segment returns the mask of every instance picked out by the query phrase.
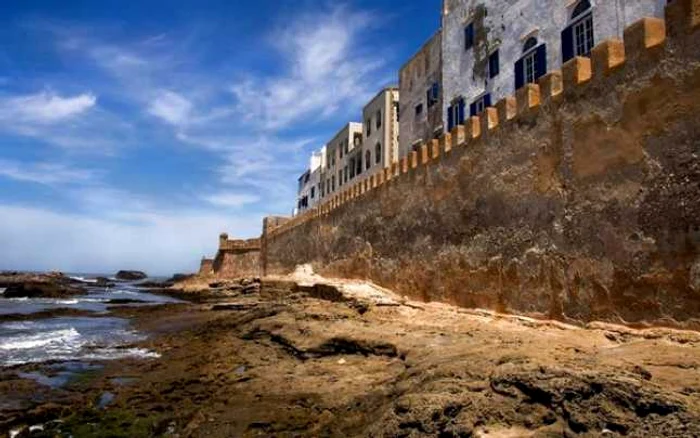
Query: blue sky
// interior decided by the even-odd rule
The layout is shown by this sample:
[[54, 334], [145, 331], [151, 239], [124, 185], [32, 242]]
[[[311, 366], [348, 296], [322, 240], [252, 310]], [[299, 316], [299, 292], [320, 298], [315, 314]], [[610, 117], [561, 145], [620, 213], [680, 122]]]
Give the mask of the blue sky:
[[259, 234], [263, 215], [289, 213], [293, 205], [297, 177], [308, 163], [309, 152], [322, 146], [346, 121], [359, 119], [362, 105], [384, 85], [397, 82], [397, 70], [438, 28], [440, 8], [439, 0], [326, 2], [297, 0], [133, 1], [53, 1], [9, 0], [0, 7], [0, 269], [22, 269], [106, 272], [132, 267], [160, 274], [196, 269], [200, 256], [215, 253], [218, 233], [226, 230], [231, 236], [252, 237]]

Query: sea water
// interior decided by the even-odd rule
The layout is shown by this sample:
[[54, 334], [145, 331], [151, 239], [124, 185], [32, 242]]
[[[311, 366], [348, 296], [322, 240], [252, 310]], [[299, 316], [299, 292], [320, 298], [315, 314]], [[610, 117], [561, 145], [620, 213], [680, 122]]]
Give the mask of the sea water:
[[88, 311], [88, 316], [40, 318], [5, 322], [0, 323], [0, 366], [7, 366], [50, 361], [99, 361], [129, 357], [146, 358], [157, 357], [157, 353], [130, 346], [144, 339], [144, 335], [134, 330], [127, 319], [109, 316], [108, 308], [110, 300], [119, 299], [130, 299], [138, 302], [127, 305], [139, 306], [178, 302], [176, 299], [152, 294], [131, 283], [120, 283], [112, 288], [87, 287], [84, 295], [58, 299], [34, 298], [0, 298], [0, 315], [17, 314], [30, 315], [34, 313], [66, 308]]

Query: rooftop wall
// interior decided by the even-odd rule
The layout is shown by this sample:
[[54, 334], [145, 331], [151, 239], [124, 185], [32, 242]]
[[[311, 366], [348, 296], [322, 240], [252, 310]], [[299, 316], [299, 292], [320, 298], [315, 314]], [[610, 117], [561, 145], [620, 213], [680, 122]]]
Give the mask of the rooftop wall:
[[700, 0], [674, 0], [666, 11], [666, 20], [644, 19], [627, 28], [622, 40], [607, 40], [595, 47], [592, 58], [576, 58], [520, 91], [436, 141], [430, 142], [381, 174], [334, 196], [331, 202], [264, 233], [267, 273], [287, 273], [300, 263], [310, 263], [324, 275], [366, 278], [415, 298], [570, 320], [587, 321], [598, 319], [618, 322], [697, 326], [700, 313], [700, 158], [700, 64]]

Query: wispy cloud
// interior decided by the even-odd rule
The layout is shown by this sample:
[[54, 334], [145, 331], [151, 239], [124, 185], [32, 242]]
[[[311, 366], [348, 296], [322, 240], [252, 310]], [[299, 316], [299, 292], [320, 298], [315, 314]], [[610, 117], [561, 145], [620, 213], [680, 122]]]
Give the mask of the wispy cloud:
[[18, 181], [35, 183], [49, 186], [86, 183], [94, 180], [96, 176], [96, 172], [91, 170], [76, 168], [64, 164], [48, 162], [28, 163], [10, 160], [0, 159], [0, 176]]
[[165, 90], [158, 93], [150, 104], [148, 110], [149, 113], [159, 118], [172, 125], [181, 125], [187, 122], [192, 111], [192, 103], [182, 96], [174, 92]]
[[0, 98], [0, 122], [7, 125], [26, 124], [48, 124], [62, 122], [84, 113], [94, 107], [97, 101], [96, 96], [91, 93], [86, 93], [74, 96], [63, 97], [51, 91], [43, 91], [36, 94]]
[[234, 207], [240, 207], [258, 202], [260, 198], [254, 195], [243, 193], [230, 193], [223, 192], [204, 196], [203, 199], [207, 202], [216, 206], [229, 208]]
[[362, 37], [374, 22], [369, 14], [351, 10], [344, 6], [335, 5], [329, 10], [322, 10], [301, 16], [291, 23], [286, 23], [272, 33], [271, 40], [278, 41], [275, 46], [286, 63], [286, 70], [280, 75], [260, 80], [254, 77], [248, 77], [230, 88], [238, 102], [238, 114], [248, 122], [268, 130], [282, 129], [302, 120], [309, 122], [327, 117], [344, 108], [357, 108], [380, 87], [382, 69], [385, 64], [379, 52], [361, 50]]

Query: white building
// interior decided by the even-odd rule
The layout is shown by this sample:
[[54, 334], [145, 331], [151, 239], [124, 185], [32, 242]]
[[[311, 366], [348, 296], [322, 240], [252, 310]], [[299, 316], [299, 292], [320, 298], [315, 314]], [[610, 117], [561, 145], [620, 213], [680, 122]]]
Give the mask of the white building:
[[362, 143], [362, 150], [360, 156], [356, 158], [356, 168], [355, 177], [364, 179], [398, 161], [399, 157], [399, 122], [398, 118], [399, 104], [399, 87], [391, 86], [383, 89], [363, 107], [364, 137]]
[[503, 98], [510, 95], [525, 84], [535, 82], [548, 71], [560, 69], [563, 63], [575, 56], [588, 56], [591, 50], [598, 42], [615, 37], [622, 38], [625, 27], [645, 16], [663, 17], [666, 0], [443, 0], [442, 35], [443, 90], [444, 94], [443, 113], [448, 130]]
[[357, 162], [362, 153], [362, 123], [350, 122], [343, 127], [326, 146], [325, 157], [325, 163], [322, 171], [320, 191], [322, 200], [340, 191], [342, 187], [355, 177], [357, 168]]
[[322, 174], [322, 170], [325, 163], [326, 148], [325, 146], [319, 150], [313, 153], [310, 159], [309, 167], [298, 179], [297, 201], [294, 213], [296, 215], [302, 213], [318, 204], [321, 200], [320, 189]]

